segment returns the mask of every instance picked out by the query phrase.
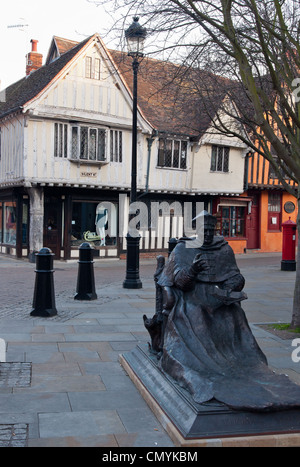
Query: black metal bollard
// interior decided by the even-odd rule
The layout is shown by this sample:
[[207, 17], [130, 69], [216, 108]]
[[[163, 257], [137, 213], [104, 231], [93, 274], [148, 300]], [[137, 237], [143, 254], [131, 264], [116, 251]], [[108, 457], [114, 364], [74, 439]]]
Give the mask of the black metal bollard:
[[95, 291], [95, 287], [94, 270], [93, 266], [94, 262], [92, 256], [93, 249], [89, 243], [83, 243], [79, 248], [79, 259], [78, 263], [79, 265], [78, 270], [77, 285], [76, 294], [74, 298], [76, 300], [97, 300], [97, 295]]
[[57, 312], [55, 302], [54, 288], [53, 273], [54, 273], [53, 266], [53, 259], [54, 255], [49, 248], [42, 248], [36, 255], [36, 276], [33, 303], [33, 309], [30, 316], [49, 317], [57, 315]]

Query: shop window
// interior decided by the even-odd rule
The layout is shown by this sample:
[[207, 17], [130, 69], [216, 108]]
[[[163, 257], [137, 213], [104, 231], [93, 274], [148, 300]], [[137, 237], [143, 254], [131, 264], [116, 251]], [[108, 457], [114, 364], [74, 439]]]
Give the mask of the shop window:
[[72, 126], [72, 132], [71, 130], [72, 140], [72, 147], [71, 160], [84, 160], [89, 161], [102, 162], [106, 160], [106, 131], [103, 129], [87, 127], [88, 126]]
[[4, 214], [3, 237], [3, 243], [11, 245], [16, 246], [16, 203], [14, 202], [5, 202], [4, 205]]
[[217, 218], [216, 233], [222, 236], [227, 237], [245, 237], [245, 207], [231, 206], [222, 206], [217, 214]]
[[158, 158], [158, 167], [168, 167], [173, 168], [186, 169], [187, 151], [187, 141], [166, 139], [160, 137], [159, 141]]
[[29, 227], [28, 223], [29, 217], [29, 210], [28, 201], [23, 201], [22, 221], [22, 245], [25, 246], [28, 244], [28, 233]]
[[99, 202], [73, 202], [72, 213], [71, 240], [71, 246], [75, 247], [79, 247], [83, 241], [87, 241], [97, 248], [98, 247], [113, 246], [117, 244], [117, 204], [110, 202], [101, 201]]
[[281, 228], [281, 193], [277, 192], [269, 192], [268, 195], [268, 230], [274, 231], [275, 230], [279, 231]]
[[211, 167], [211, 171], [214, 172], [222, 172], [227, 173], [229, 170], [229, 157], [230, 149], [229, 147], [214, 145], [212, 146]]

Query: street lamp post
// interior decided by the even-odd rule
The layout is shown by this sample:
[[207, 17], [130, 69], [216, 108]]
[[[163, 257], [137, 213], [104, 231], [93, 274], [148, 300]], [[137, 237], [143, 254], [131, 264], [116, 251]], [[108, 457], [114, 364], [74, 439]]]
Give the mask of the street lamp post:
[[[132, 156], [131, 179], [131, 187], [130, 204], [136, 202], [137, 198], [137, 96], [137, 92], [139, 61], [143, 56], [144, 43], [146, 36], [146, 29], [140, 26], [138, 17], [134, 17], [133, 23], [131, 25], [125, 32], [125, 36], [127, 41], [128, 55], [132, 57], [133, 77], [133, 110], [132, 133]], [[127, 243], [126, 277], [123, 283], [123, 288], [134, 289], [142, 288], [142, 283], [139, 276], [139, 250], [140, 236], [132, 235], [128, 232], [126, 237]]]

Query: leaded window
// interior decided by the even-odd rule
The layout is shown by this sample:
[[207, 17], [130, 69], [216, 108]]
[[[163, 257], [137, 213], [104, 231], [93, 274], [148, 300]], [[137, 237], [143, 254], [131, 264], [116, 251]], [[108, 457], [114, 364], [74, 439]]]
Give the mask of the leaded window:
[[90, 57], [86, 57], [85, 64], [85, 77], [88, 78], [92, 78], [92, 58]]
[[112, 130], [110, 132], [110, 161], [113, 162], [122, 162], [123, 156], [123, 142], [122, 131]]
[[225, 173], [229, 171], [229, 158], [230, 148], [226, 146], [213, 145], [212, 147], [211, 166], [211, 171], [216, 172], [225, 172]]
[[87, 56], [85, 60], [85, 77], [91, 79], [100, 80], [101, 62], [102, 61], [98, 58], [94, 58]]
[[187, 141], [182, 140], [178, 140], [159, 138], [158, 159], [158, 167], [168, 167], [173, 168], [186, 169], [187, 159]]
[[103, 129], [85, 126], [72, 126], [72, 150], [71, 159], [76, 160], [76, 159], [93, 161], [97, 162], [106, 160], [106, 130]]
[[68, 126], [67, 124], [55, 123], [54, 146], [54, 156], [63, 158], [62, 157], [66, 158], [68, 154]]

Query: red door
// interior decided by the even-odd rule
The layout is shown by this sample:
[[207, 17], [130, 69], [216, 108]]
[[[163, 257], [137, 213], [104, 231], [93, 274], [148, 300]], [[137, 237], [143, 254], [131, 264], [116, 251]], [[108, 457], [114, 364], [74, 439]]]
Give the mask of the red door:
[[247, 216], [247, 225], [246, 229], [247, 245], [247, 249], [257, 249], [260, 247], [259, 240], [259, 210], [258, 195], [254, 195], [252, 198], [252, 202], [251, 211]]

